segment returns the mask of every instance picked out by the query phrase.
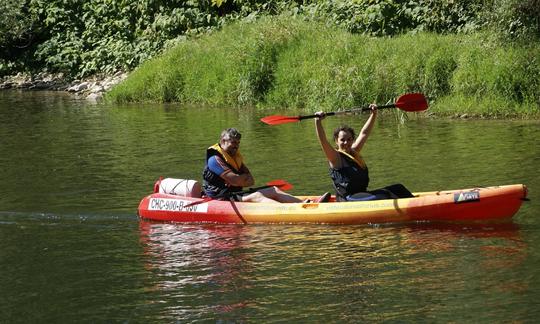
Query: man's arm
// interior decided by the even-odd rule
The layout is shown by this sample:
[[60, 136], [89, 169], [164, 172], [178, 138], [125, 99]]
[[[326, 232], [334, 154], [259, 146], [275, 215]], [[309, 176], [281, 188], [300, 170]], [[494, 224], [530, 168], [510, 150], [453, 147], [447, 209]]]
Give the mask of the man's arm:
[[215, 173], [219, 175], [228, 184], [232, 186], [245, 187], [251, 186], [254, 184], [254, 180], [248, 168], [244, 164], [242, 167], [239, 174], [234, 173], [226, 163], [218, 156], [212, 156], [208, 161], [208, 165], [210, 170]]

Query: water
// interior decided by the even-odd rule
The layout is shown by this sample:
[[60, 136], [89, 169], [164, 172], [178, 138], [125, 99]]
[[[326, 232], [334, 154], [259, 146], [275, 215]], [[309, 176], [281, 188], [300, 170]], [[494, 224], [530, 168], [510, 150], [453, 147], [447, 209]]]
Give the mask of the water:
[[[516, 183], [528, 184], [531, 199], [508, 224], [433, 225], [427, 224], [379, 226], [274, 225], [240, 226], [164, 224], [139, 221], [135, 213], [139, 200], [151, 191], [153, 182], [160, 176], [200, 179], [205, 148], [216, 142], [221, 129], [236, 125], [243, 133], [242, 148], [247, 163], [259, 184], [275, 179], [284, 179], [294, 184], [293, 194], [320, 193], [329, 190], [327, 168], [315, 137], [312, 121], [270, 127], [258, 122], [259, 117], [282, 112], [232, 108], [215, 108], [172, 105], [93, 105], [60, 93], [0, 91], [0, 181], [0, 318], [2, 322], [299, 322], [379, 322], [383, 321], [430, 322], [534, 322], [540, 314], [538, 302], [540, 258], [539, 202], [540, 182], [538, 175], [540, 123], [533, 121], [458, 121], [417, 119], [413, 116], [401, 124], [399, 113], [383, 113], [363, 153], [370, 167], [373, 188], [400, 181], [415, 191]], [[327, 131], [343, 121], [359, 128], [365, 116], [326, 118]]]

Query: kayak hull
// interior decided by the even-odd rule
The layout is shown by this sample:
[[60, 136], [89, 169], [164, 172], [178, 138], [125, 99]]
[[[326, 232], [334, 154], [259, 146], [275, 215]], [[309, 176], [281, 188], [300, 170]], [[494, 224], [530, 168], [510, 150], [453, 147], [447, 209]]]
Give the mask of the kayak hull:
[[284, 223], [288, 224], [301, 223], [342, 224], [372, 224], [418, 222], [470, 222], [502, 220], [512, 218], [518, 211], [527, 194], [527, 186], [520, 184], [499, 186], [416, 193], [414, 198], [391, 199], [353, 202], [335, 202], [333, 197], [329, 203], [251, 203], [211, 200], [159, 193], [155, 193], [142, 198], [138, 208], [140, 218], [157, 221], [191, 223], [254, 224], [261, 223]]

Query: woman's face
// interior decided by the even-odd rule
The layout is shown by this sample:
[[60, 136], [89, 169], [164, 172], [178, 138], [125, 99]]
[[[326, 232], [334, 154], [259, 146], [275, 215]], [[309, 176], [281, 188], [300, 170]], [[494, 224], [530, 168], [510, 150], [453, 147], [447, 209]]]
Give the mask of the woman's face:
[[341, 130], [338, 134], [338, 136], [336, 140], [336, 144], [339, 150], [345, 151], [348, 152], [350, 151], [354, 140], [351, 133], [346, 131]]

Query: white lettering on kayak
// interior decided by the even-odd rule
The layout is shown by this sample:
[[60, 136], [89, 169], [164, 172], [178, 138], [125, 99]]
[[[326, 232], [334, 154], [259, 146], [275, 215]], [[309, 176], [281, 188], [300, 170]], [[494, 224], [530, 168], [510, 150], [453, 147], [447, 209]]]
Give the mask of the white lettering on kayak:
[[186, 207], [185, 206], [190, 204], [193, 201], [176, 199], [155, 198], [151, 198], [148, 205], [148, 209], [151, 210], [169, 211], [176, 212], [185, 212], [206, 213], [208, 209], [208, 204], [206, 203], [197, 204]]

